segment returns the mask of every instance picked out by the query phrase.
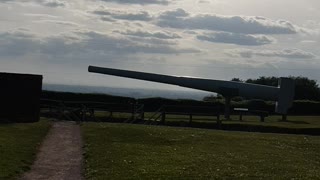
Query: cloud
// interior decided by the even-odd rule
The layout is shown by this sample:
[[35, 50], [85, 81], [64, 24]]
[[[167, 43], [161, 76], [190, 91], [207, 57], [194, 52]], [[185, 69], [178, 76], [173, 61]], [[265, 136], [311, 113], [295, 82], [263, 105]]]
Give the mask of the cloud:
[[66, 6], [66, 2], [65, 1], [55, 0], [41, 0], [39, 1], [42, 5], [50, 7], [62, 7]]
[[211, 2], [208, 0], [199, 0], [198, 3], [203, 4], [201, 3], [209, 4]]
[[300, 49], [290, 48], [291, 49], [275, 50], [261, 50], [241, 49], [237, 49], [227, 50], [226, 53], [228, 55], [234, 57], [251, 58], [255, 56], [266, 57], [275, 57], [293, 59], [313, 59], [317, 57], [316, 55], [310, 52], [307, 52]]
[[111, 2], [121, 4], [131, 4], [148, 5], [152, 4], [163, 5], [168, 5], [169, 3], [169, 1], [167, 0], [100, 0], [106, 2]]
[[51, 19], [58, 19], [59, 17], [60, 16], [56, 16], [47, 14], [42, 14], [28, 13], [24, 13], [23, 16], [31, 17], [35, 19], [42, 19], [46, 20]]
[[127, 35], [141, 37], [149, 37], [161, 39], [177, 39], [182, 37], [175, 33], [163, 32], [159, 31], [153, 32], [138, 30], [136, 31], [129, 30], [125, 31], [113, 31], [124, 35]]
[[173, 45], [177, 46], [178, 45], [176, 41], [169, 40], [165, 39], [161, 39], [149, 37], [145, 37], [131, 36], [126, 37], [129, 38], [129, 39], [137, 42], [149, 44], [166, 45]]
[[68, 21], [52, 20], [37, 20], [32, 22], [43, 23], [49, 23], [66, 26], [79, 27], [80, 25], [74, 22]]
[[184, 10], [180, 8], [178, 8], [178, 9], [166, 11], [161, 13], [159, 17], [159, 19], [164, 19], [168, 20], [173, 19], [177, 20], [177, 18], [185, 17], [189, 16], [189, 13], [188, 13]]
[[92, 31], [81, 31], [79, 32], [74, 32], [70, 34], [60, 34], [55, 36], [39, 37], [33, 34], [22, 32], [8, 32], [0, 33], [0, 56], [22, 56], [28, 54], [35, 54], [33, 53], [43, 54], [51, 56], [58, 56], [79, 55], [87, 53], [110, 55], [131, 55], [139, 53], [146, 54], [168, 54], [191, 53], [199, 53], [200, 51], [196, 49], [180, 48], [175, 43], [174, 45], [150, 41], [142, 42], [122, 37], [105, 34]]
[[217, 31], [222, 31], [235, 33], [252, 34], [293, 34], [299, 32], [294, 25], [287, 21], [281, 20], [272, 20], [267, 18], [255, 16], [226, 16], [211, 14], [203, 14], [191, 15], [182, 9], [175, 9], [177, 10], [166, 11], [161, 13], [158, 18], [156, 24], [161, 27], [167, 27], [181, 29], [197, 29]]
[[18, 56], [23, 55], [31, 51], [36, 51], [39, 47], [40, 46], [35, 46], [35, 44], [40, 44], [40, 41], [35, 38], [34, 35], [28, 33], [16, 32], [5, 32], [0, 34], [0, 56]]
[[4, 0], [0, 1], [1, 2], [5, 3], [10, 2], [31, 3], [36, 3], [44, 6], [51, 7], [63, 7], [67, 5], [67, 2], [66, 1], [56, 0]]
[[251, 35], [234, 33], [222, 32], [218, 32], [214, 33], [209, 33], [202, 35], [198, 35], [197, 38], [198, 39], [203, 41], [207, 41], [217, 43], [235, 44], [237, 45], [256, 46], [257, 46], [274, 43], [272, 42], [276, 41], [272, 38], [264, 35]]
[[108, 21], [111, 19], [109, 18], [118, 19], [133, 21], [148, 21], [152, 20], [152, 16], [148, 13], [149, 12], [143, 11], [132, 13], [127, 12], [123, 11], [114, 11], [106, 9], [102, 9], [104, 10], [98, 10], [91, 12], [94, 14], [101, 16], [101, 19], [104, 20], [107, 18]]
[[105, 53], [129, 54], [142, 53], [150, 53], [169, 54], [175, 53], [179, 52], [175, 49], [168, 46], [159, 45], [145, 44], [137, 43], [128, 39], [120, 37], [116, 37], [102, 34], [91, 31], [92, 32], [81, 33], [87, 37], [84, 44], [85, 48], [90, 49], [95, 51], [99, 51]]
[[0, 2], [1, 3], [11, 2], [15, 0], [3, 0], [1, 1]]

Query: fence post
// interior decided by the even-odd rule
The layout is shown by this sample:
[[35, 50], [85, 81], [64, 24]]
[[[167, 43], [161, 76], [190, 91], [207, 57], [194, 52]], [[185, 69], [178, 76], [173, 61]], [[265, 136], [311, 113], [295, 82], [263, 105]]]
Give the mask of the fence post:
[[136, 108], [136, 104], [132, 103], [132, 111], [130, 112], [132, 112], [131, 116], [131, 120], [135, 120]]
[[166, 113], [164, 112], [162, 112], [161, 117], [161, 124], [165, 124]]
[[189, 117], [189, 124], [191, 127], [192, 119], [192, 114], [190, 114]]
[[218, 115], [217, 118], [217, 124], [219, 130], [221, 127], [222, 122], [221, 121], [220, 115]]
[[145, 112], [143, 110], [141, 113], [141, 118], [143, 122], [144, 120]]
[[284, 114], [282, 116], [282, 121], [287, 121], [287, 116], [288, 115]]
[[231, 97], [227, 96], [225, 98], [225, 107], [224, 116], [226, 120], [230, 120], [230, 115], [231, 109], [230, 111], [231, 103]]

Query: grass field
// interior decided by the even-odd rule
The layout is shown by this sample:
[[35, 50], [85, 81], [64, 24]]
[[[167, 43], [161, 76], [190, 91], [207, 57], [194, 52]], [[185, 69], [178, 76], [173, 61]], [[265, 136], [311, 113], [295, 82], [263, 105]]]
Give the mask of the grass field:
[[47, 133], [50, 126], [50, 122], [46, 120], [41, 120], [40, 122], [34, 123], [5, 124], [0, 124], [0, 179], [12, 179], [16, 177], [23, 172], [29, 169], [34, 159], [39, 145]]
[[212, 179], [216, 178], [265, 179], [320, 179], [320, 136], [315, 136], [272, 134], [222, 131], [212, 130], [155, 126], [134, 125], [128, 124], [94, 123], [84, 123], [82, 126], [83, 135], [85, 142], [85, 174], [88, 179]]

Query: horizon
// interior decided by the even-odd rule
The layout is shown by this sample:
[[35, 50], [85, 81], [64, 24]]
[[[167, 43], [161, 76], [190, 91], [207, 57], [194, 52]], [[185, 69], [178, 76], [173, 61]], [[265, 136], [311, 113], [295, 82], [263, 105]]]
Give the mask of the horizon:
[[50, 84], [44, 83], [43, 86], [43, 90], [48, 91], [64, 92], [83, 93], [93, 93], [111, 95], [118, 96], [122, 96], [136, 98], [154, 98], [158, 97], [172, 99], [186, 99], [201, 100], [207, 96], [214, 95], [217, 93], [212, 93], [199, 90], [190, 89], [184, 88], [184, 90], [172, 90], [170, 89], [166, 90], [162, 89], [142, 88], [129, 88], [125, 87], [97, 86], [75, 85], [54, 84]]

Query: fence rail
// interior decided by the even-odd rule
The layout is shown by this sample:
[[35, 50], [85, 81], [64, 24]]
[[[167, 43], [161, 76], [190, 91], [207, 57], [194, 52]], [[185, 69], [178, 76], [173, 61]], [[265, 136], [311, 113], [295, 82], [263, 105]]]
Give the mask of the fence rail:
[[[142, 115], [141, 115], [143, 111], [143, 105], [139, 104], [135, 104], [131, 103], [127, 104], [122, 103], [110, 103], [90, 101], [67, 101], [47, 99], [41, 99], [41, 108], [44, 109], [49, 109], [50, 114], [54, 111], [60, 115], [66, 117], [66, 115], [68, 115], [74, 117], [78, 117], [73, 119], [79, 121], [94, 120], [95, 118], [95, 111], [105, 111], [110, 112], [111, 117], [113, 112], [117, 112], [128, 113], [132, 114], [131, 119], [131, 120], [135, 120], [138, 118], [137, 114], [138, 114], [142, 117], [144, 116]], [[68, 116], [67, 119], [71, 119]]]

